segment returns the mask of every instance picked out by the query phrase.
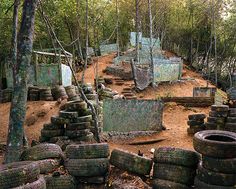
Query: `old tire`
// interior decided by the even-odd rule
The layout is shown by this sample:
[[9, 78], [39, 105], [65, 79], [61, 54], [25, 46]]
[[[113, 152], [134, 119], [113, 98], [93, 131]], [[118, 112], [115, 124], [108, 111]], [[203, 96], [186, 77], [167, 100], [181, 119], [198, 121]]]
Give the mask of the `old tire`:
[[33, 147], [27, 149], [22, 153], [21, 158], [21, 159], [25, 161], [30, 160], [34, 161], [46, 159], [55, 158], [59, 158], [63, 157], [63, 153], [60, 147], [61, 146], [59, 146], [55, 144], [48, 144], [44, 143], [46, 144], [40, 144]]
[[65, 135], [69, 137], [70, 138], [77, 138], [81, 137], [86, 136], [90, 133], [90, 130], [89, 129], [86, 129], [82, 130], [67, 130], [65, 131]]
[[227, 117], [228, 116], [228, 112], [222, 112], [210, 111], [209, 114], [210, 117]]
[[60, 111], [59, 113], [59, 117], [61, 117], [67, 119], [76, 119], [74, 118], [78, 117], [78, 112], [74, 112]]
[[79, 177], [78, 180], [80, 183], [97, 184], [101, 184], [105, 183], [105, 177], [103, 176], [99, 176], [101, 177]]
[[78, 111], [82, 109], [82, 110], [86, 110], [87, 109], [87, 105], [86, 102], [82, 101], [69, 101], [71, 102], [67, 102], [65, 105], [66, 109], [70, 111]]
[[70, 159], [65, 162], [65, 166], [69, 173], [74, 176], [81, 177], [90, 177], [103, 176], [107, 174], [109, 170], [109, 159], [107, 158], [101, 158], [99, 159]]
[[55, 124], [49, 123], [51, 124], [44, 124], [43, 129], [46, 130], [63, 130], [64, 128], [64, 124]]
[[195, 178], [196, 173], [195, 169], [190, 168], [181, 166], [166, 164], [159, 163], [155, 163], [154, 166], [153, 177], [156, 178], [164, 180], [168, 180], [174, 182], [183, 184], [189, 186], [193, 185], [194, 181], [194, 176]]
[[227, 122], [230, 123], [236, 123], [236, 117], [227, 117]]
[[236, 156], [236, 133], [229, 132], [225, 131], [208, 130], [206, 131], [201, 131], [195, 134], [193, 140], [193, 145], [195, 150], [201, 154], [205, 156], [220, 158], [235, 158]]
[[179, 183], [168, 181], [169, 180], [154, 179], [153, 182], [153, 189], [191, 189], [187, 186]]
[[62, 175], [58, 176], [45, 176], [46, 183], [47, 189], [76, 189], [76, 182], [74, 178], [75, 177], [73, 177], [69, 175]]
[[236, 132], [236, 123], [226, 123], [225, 126], [225, 130], [228, 131], [232, 132]]
[[86, 115], [88, 116], [77, 117], [74, 122], [78, 123], [77, 122], [79, 123], [84, 122], [91, 122], [92, 120], [92, 115]]
[[25, 185], [14, 188], [11, 189], [47, 189], [46, 186], [46, 182], [43, 176], [40, 176], [39, 179], [31, 183], [28, 183]]
[[223, 117], [208, 117], [207, 120], [207, 122], [215, 124], [214, 123], [224, 124], [225, 122], [225, 118]]
[[204, 121], [200, 121], [191, 120], [187, 121], [187, 124], [191, 127], [198, 126], [204, 124]]
[[41, 136], [46, 138], [50, 138], [59, 136], [63, 136], [65, 131], [64, 129], [52, 130], [48, 130], [42, 129], [41, 132]]
[[184, 166], [191, 168], [196, 168], [198, 164], [200, 159], [200, 155], [197, 153], [193, 151], [183, 149], [179, 148], [167, 147], [162, 147], [157, 149], [156, 149], [154, 153], [154, 162], [159, 163], [170, 164]]
[[23, 162], [15, 162], [17, 163], [12, 163], [0, 166], [0, 188], [3, 189], [13, 188], [15, 187], [22, 186], [22, 185], [36, 181], [39, 176], [40, 172], [39, 166], [35, 163]]
[[187, 131], [188, 135], [193, 135], [198, 132], [205, 130], [205, 127], [203, 126], [199, 126], [197, 127], [187, 128]]
[[130, 153], [126, 151], [116, 149], [112, 151], [110, 159], [110, 163], [115, 166], [121, 169], [134, 173], [141, 175], [149, 175], [152, 167], [152, 160], [148, 158], [139, 156], [133, 153]]
[[188, 118], [190, 120], [195, 120], [196, 121], [201, 120], [201, 121], [205, 119], [206, 117], [206, 115], [204, 114], [191, 114], [193, 115], [189, 115]]
[[216, 172], [219, 172], [229, 174], [236, 174], [236, 158], [228, 159], [213, 158], [211, 157], [203, 156], [202, 159], [202, 166], [206, 169]]
[[205, 125], [206, 130], [217, 130], [217, 124], [208, 122], [206, 122]]
[[236, 175], [234, 174], [228, 174], [216, 172], [211, 171], [204, 168], [203, 168], [201, 164], [199, 164], [197, 171], [197, 178], [201, 181], [208, 184], [222, 186], [234, 186], [236, 183]]
[[107, 143], [101, 143], [97, 144], [87, 144], [75, 145], [71, 145], [67, 146], [66, 150], [65, 154], [66, 153], [67, 158], [72, 159], [88, 159], [103, 158], [107, 158], [109, 155], [109, 147]]
[[196, 189], [235, 189], [235, 187], [231, 187], [223, 186], [212, 185], [205, 183], [201, 181], [196, 177], [194, 181], [194, 185]]
[[76, 130], [80, 130], [89, 129], [89, 128], [91, 125], [91, 123], [89, 122], [83, 122], [79, 123], [71, 123], [66, 126], [66, 129], [72, 131]]
[[58, 168], [60, 167], [61, 160], [59, 159], [44, 159], [46, 160], [41, 160], [34, 162], [37, 163], [39, 166], [41, 175], [42, 174], [47, 174], [52, 172]]
[[225, 105], [212, 105], [211, 108], [212, 111], [221, 112], [228, 112], [229, 110], [229, 106]]
[[60, 125], [69, 124], [70, 122], [70, 120], [68, 119], [57, 116], [52, 116], [51, 119], [51, 123], [53, 124]]

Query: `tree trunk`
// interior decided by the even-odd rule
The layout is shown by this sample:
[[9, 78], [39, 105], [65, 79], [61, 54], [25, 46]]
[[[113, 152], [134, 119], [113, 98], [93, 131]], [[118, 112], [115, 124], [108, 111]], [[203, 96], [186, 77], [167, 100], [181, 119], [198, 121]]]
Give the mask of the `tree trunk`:
[[117, 52], [118, 60], [120, 55], [119, 40], [119, 6], [118, 8], [119, 4], [118, 6], [118, 0], [116, 0], [116, 11], [117, 21], [116, 25], [117, 29], [117, 43], [116, 41], [117, 45]]
[[140, 36], [139, 38], [140, 34], [139, 36], [140, 29], [140, 25], [139, 20], [140, 22], [139, 15], [139, 1], [141, 0], [135, 0], [136, 6], [136, 60], [138, 64], [139, 62], [139, 42]]
[[[17, 60], [17, 36], [18, 20], [18, 14], [19, 10], [20, 0], [15, 0], [14, 5], [13, 19], [13, 23], [12, 40], [12, 58], [11, 56], [12, 60], [12, 68], [15, 68]], [[15, 69], [13, 69], [13, 77], [14, 77], [13, 79], [15, 80], [15, 72], [14, 74]]]
[[82, 85], [84, 84], [84, 80], [85, 72], [87, 68], [88, 60], [88, 41], [89, 35], [88, 31], [89, 33], [88, 28], [88, 0], [86, 0], [86, 43], [85, 48], [86, 48], [85, 52], [86, 50], [85, 55], [86, 53], [85, 58], [85, 60], [84, 69], [83, 69], [81, 81]]
[[10, 113], [8, 133], [7, 146], [4, 163], [8, 163], [16, 161], [19, 161], [20, 156], [23, 149], [24, 123], [26, 113], [27, 91], [28, 69], [30, 64], [32, 52], [33, 44], [34, 25], [35, 15], [35, 11], [37, 4], [38, 0], [24, 0], [23, 11], [21, 26], [18, 37], [18, 41], [17, 45], [18, 47], [16, 65], [14, 68], [15, 78], [13, 92], [13, 96]]
[[77, 37], [78, 41], [77, 39], [78, 47], [78, 54], [82, 61], [83, 63], [84, 61], [82, 50], [80, 39], [80, 34], [81, 36], [80, 32], [80, 28], [79, 15], [79, 0], [77, 0], [76, 3], [76, 8], [77, 22]]
[[151, 0], [148, 0], [148, 7], [149, 13], [150, 27], [149, 25], [150, 29], [149, 31], [150, 33], [150, 69], [152, 73], [151, 74], [151, 80], [153, 87], [154, 85], [154, 69], [153, 54], [153, 24], [152, 15], [151, 4]]

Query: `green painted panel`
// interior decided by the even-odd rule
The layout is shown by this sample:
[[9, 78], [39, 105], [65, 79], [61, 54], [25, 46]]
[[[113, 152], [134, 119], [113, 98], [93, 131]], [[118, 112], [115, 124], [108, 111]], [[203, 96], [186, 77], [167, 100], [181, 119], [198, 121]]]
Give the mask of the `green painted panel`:
[[60, 75], [58, 64], [39, 64], [37, 68], [37, 85], [40, 86], [48, 86], [59, 85], [60, 83]]
[[158, 64], [157, 65], [154, 61], [154, 82], [160, 82], [171, 81], [175, 81], [181, 79], [182, 73], [182, 63], [170, 63], [170, 61], [168, 60], [160, 60]]
[[104, 131], [116, 131], [120, 132], [141, 131], [160, 131], [162, 128], [163, 106], [163, 102], [156, 100], [122, 100], [124, 99], [112, 100], [107, 99], [103, 101], [104, 123]]
[[[13, 72], [11, 67], [6, 66], [5, 70], [7, 82], [7, 86], [8, 88], [12, 88], [13, 86]], [[33, 65], [30, 65], [28, 72], [29, 74], [28, 78], [29, 76], [28, 83], [34, 85], [35, 85], [35, 69]]]

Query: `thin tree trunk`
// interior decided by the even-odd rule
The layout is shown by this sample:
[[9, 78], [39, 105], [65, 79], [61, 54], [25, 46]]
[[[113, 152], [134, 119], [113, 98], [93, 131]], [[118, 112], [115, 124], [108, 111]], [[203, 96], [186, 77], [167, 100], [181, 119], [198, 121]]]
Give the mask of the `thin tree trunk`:
[[217, 41], [216, 30], [215, 15], [215, 10], [214, 8], [213, 15], [213, 21], [214, 35], [214, 47], [215, 61], [215, 84], [217, 87], [218, 81], [218, 69], [217, 54]]
[[82, 73], [82, 77], [81, 81], [82, 85], [84, 84], [84, 80], [85, 72], [87, 68], [88, 60], [88, 34], [89, 36], [88, 31], [88, 0], [86, 0], [86, 44], [85, 48], [86, 48], [85, 52], [86, 50], [85, 55], [86, 53], [85, 57], [85, 61], [84, 68]]
[[149, 15], [150, 27], [149, 25], [150, 29], [149, 27], [150, 37], [150, 68], [152, 73], [151, 74], [151, 80], [153, 87], [154, 85], [154, 69], [153, 54], [153, 22], [152, 15], [151, 4], [151, 0], [148, 0], [148, 5]]
[[136, 60], [138, 64], [139, 62], [139, 37], [140, 35], [139, 36], [140, 30], [140, 25], [139, 20], [140, 22], [139, 15], [139, 1], [141, 0], [135, 0], [136, 8]]
[[120, 55], [119, 40], [119, 6], [118, 8], [119, 4], [118, 6], [118, 0], [116, 0], [116, 11], [117, 21], [116, 25], [117, 29], [117, 42], [116, 40], [117, 46], [117, 52], [118, 60]]
[[7, 146], [4, 163], [8, 163], [16, 161], [19, 161], [23, 148], [24, 124], [25, 117], [26, 113], [27, 91], [28, 70], [31, 60], [32, 51], [33, 45], [34, 23], [35, 17], [35, 11], [37, 4], [38, 0], [25, 0], [24, 2], [22, 19], [21, 26], [18, 37], [18, 44], [17, 42], [18, 50], [16, 67], [14, 68], [15, 78], [13, 92], [13, 97], [11, 105], [9, 123], [7, 143]]
[[77, 5], [76, 3], [77, 20], [77, 37], [78, 41], [77, 39], [78, 43], [78, 50], [79, 52], [78, 53], [83, 63], [84, 61], [81, 45], [80, 38], [80, 29], [79, 14], [79, 0], [76, 0]]
[[15, 75], [14, 71], [17, 69], [15, 69], [17, 61], [17, 37], [18, 21], [18, 14], [19, 10], [20, 0], [15, 0], [14, 5], [13, 19], [13, 23], [12, 40], [12, 58], [11, 56], [12, 60], [13, 76], [14, 82], [15, 80]]

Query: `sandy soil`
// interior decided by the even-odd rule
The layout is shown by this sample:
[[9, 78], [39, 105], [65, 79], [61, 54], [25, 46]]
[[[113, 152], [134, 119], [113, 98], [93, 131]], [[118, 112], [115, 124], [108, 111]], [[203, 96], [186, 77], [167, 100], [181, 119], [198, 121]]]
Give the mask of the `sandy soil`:
[[[166, 106], [164, 110], [164, 125], [166, 126], [167, 130], [149, 137], [139, 137], [133, 140], [137, 141], [139, 140], [154, 139], [165, 138], [166, 140], [155, 144], [147, 145], [141, 145], [133, 146], [126, 144], [131, 141], [110, 142], [111, 149], [116, 148], [122, 148], [134, 152], [138, 152], [139, 149], [146, 155], [151, 157], [150, 149], [162, 146], [174, 146], [189, 149], [193, 149], [192, 144], [192, 137], [187, 135], [187, 118], [189, 114], [200, 113], [204, 113], [208, 114], [210, 108], [186, 108], [172, 103]], [[185, 73], [184, 78], [194, 78], [194, 80], [185, 80], [180, 82], [168, 83], [163, 83], [154, 89], [150, 87], [141, 93], [135, 94], [139, 97], [146, 99], [155, 99], [160, 96], [192, 96], [192, 92], [194, 87], [206, 86], [206, 81], [198, 74], [185, 68], [184, 71]], [[59, 106], [57, 102], [28, 102], [27, 107], [27, 114], [26, 119], [33, 117], [37, 117], [34, 124], [30, 126], [25, 126], [26, 134], [29, 140], [29, 141], [38, 140], [43, 124], [50, 122], [50, 117], [58, 114]], [[6, 143], [9, 114], [10, 103], [6, 103], [4, 104], [0, 104], [0, 143]], [[114, 56], [115, 55], [109, 55], [107, 56], [99, 57], [98, 61], [99, 67], [99, 71], [98, 69], [99, 76], [110, 77], [114, 76], [104, 74], [103, 71], [111, 62]], [[86, 70], [85, 77], [85, 82], [94, 84], [94, 65], [92, 65]], [[133, 81], [126, 81], [123, 86], [111, 85], [107, 86], [117, 91], [121, 92], [124, 87], [132, 85]], [[77, 74], [80, 79], [82, 74]]]

